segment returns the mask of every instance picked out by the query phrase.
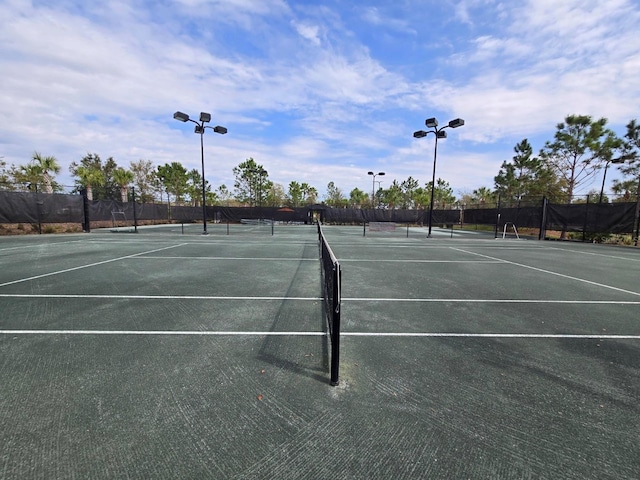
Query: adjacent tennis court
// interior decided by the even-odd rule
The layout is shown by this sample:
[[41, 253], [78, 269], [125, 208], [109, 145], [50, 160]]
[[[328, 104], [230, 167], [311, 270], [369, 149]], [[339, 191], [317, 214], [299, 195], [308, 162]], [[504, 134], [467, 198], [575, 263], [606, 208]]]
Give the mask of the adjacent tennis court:
[[316, 225], [211, 225], [206, 237], [197, 225], [140, 227], [138, 233], [102, 231], [80, 234], [0, 238], [0, 478], [448, 478], [636, 479], [640, 470], [640, 406], [640, 250], [598, 245], [494, 238], [485, 234], [434, 229], [433, 239], [421, 228], [363, 232], [363, 227], [326, 226], [322, 229], [342, 269], [339, 384], [331, 386], [331, 353]]

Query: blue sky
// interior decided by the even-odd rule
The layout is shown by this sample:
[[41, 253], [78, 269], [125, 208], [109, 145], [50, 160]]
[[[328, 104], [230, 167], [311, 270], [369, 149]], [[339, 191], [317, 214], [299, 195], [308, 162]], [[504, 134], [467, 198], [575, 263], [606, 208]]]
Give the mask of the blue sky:
[[[191, 125], [178, 122], [171, 117], [177, 109], [197, 118], [201, 110], [212, 114], [212, 125], [225, 125], [230, 132], [222, 137], [207, 130], [205, 141], [206, 178], [216, 189], [221, 183], [233, 188], [232, 168], [251, 156], [268, 170], [270, 179], [286, 188], [291, 180], [308, 182], [323, 196], [330, 180], [347, 195], [354, 188], [371, 191], [369, 170], [386, 171], [382, 186], [413, 176], [423, 184], [430, 180], [433, 163], [433, 135], [417, 140], [411, 134], [424, 127], [426, 117], [437, 117], [441, 124], [461, 116], [467, 123], [438, 144], [437, 176], [448, 181], [458, 196], [481, 186], [491, 187], [503, 161], [511, 159], [515, 144], [527, 137], [536, 152], [554, 135], [556, 124], [572, 113], [608, 118], [610, 127], [622, 135], [629, 120], [640, 116], [640, 4], [633, 0], [427, 1], [402, 1], [168, 0], [148, 1], [4, 0], [0, 6], [0, 99], [3, 121], [0, 130], [0, 154], [8, 164], [26, 164], [34, 151], [55, 156], [64, 169], [57, 181], [72, 185], [67, 166], [90, 152], [115, 159], [121, 167], [143, 158], [159, 165], [177, 160], [188, 168], [200, 168], [200, 145]], [[599, 189], [601, 175], [581, 190]], [[607, 179], [617, 178], [612, 169]]]

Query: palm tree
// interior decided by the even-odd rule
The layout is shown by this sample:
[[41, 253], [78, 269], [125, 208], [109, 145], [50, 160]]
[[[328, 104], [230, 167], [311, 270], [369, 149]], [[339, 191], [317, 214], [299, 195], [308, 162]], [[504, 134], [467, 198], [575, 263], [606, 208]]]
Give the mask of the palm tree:
[[42, 171], [39, 165], [31, 162], [26, 165], [20, 166], [16, 171], [16, 178], [20, 183], [24, 183], [29, 190], [33, 190], [37, 191], [37, 186], [42, 180]]
[[496, 197], [495, 193], [488, 188], [483, 186], [477, 189], [473, 190], [472, 194], [473, 196], [473, 200], [477, 203], [481, 204], [483, 206], [489, 203], [493, 203], [496, 201]]
[[42, 182], [44, 186], [45, 193], [53, 194], [52, 178], [50, 174], [53, 173], [57, 174], [60, 172], [61, 168], [54, 156], [49, 156], [43, 157], [39, 152], [33, 152], [32, 161], [39, 169]]
[[104, 181], [104, 176], [102, 171], [95, 169], [86, 167], [81, 165], [75, 169], [75, 174], [79, 179], [80, 183], [86, 190], [87, 200], [93, 200], [93, 186], [101, 185]]
[[130, 171], [120, 167], [113, 171], [113, 178], [116, 184], [119, 186], [121, 195], [121, 200], [123, 203], [127, 202], [128, 195], [128, 187], [130, 183], [134, 180], [134, 174]]
[[300, 185], [301, 189], [306, 202], [309, 205], [317, 203], [318, 192], [316, 188], [311, 186], [305, 182]]

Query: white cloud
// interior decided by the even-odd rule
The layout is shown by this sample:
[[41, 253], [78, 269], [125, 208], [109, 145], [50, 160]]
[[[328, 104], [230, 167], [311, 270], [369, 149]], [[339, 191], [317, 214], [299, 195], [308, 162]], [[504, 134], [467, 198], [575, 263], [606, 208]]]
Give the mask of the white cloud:
[[308, 40], [316, 46], [320, 46], [321, 42], [319, 35], [319, 27], [316, 25], [312, 25], [295, 22], [292, 22], [295, 28], [299, 35]]
[[[115, 158], [122, 165], [145, 157], [158, 164], [179, 159], [189, 168], [199, 167], [197, 137], [170, 117], [177, 109], [195, 115], [202, 110], [212, 113], [214, 121], [230, 128], [227, 137], [207, 136], [205, 146], [213, 184], [232, 184], [231, 168], [251, 156], [268, 168], [271, 177], [288, 184], [287, 178], [314, 183], [321, 192], [330, 179], [347, 191], [365, 181], [362, 172], [379, 166], [401, 181], [411, 175], [423, 178], [431, 141], [415, 142], [410, 133], [422, 127], [425, 116], [435, 115], [443, 121], [459, 116], [466, 119], [465, 127], [452, 133], [443, 152], [442, 175], [456, 189], [490, 185], [502, 161], [510, 157], [513, 144], [525, 137], [553, 134], [555, 124], [568, 114], [581, 113], [608, 117], [612, 123], [620, 126], [636, 115], [640, 98], [639, 7], [630, 1], [594, 2], [533, 0], [527, 4], [480, 1], [457, 2], [458, 9], [439, 20], [451, 30], [452, 41], [445, 37], [433, 48], [431, 32], [425, 32], [414, 4], [390, 14], [380, 7], [363, 9], [272, 0], [177, 0], [148, 8], [126, 2], [71, 5], [54, 0], [42, 6], [11, 0], [0, 5], [0, 108], [10, 120], [0, 130], [0, 154], [10, 163], [25, 163], [34, 150], [57, 156], [65, 165], [90, 151]], [[408, 32], [432, 48], [406, 49]], [[372, 43], [384, 33], [384, 49]], [[384, 56], [387, 50], [406, 57]]]

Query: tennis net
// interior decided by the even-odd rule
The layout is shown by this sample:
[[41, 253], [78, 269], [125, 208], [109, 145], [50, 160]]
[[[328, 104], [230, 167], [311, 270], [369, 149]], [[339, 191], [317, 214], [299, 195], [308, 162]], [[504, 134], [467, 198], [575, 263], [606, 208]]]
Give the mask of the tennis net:
[[318, 232], [320, 247], [320, 255], [322, 275], [323, 279], [322, 283], [323, 287], [324, 307], [329, 329], [329, 335], [331, 343], [331, 366], [330, 364], [331, 385], [336, 386], [339, 382], [339, 354], [340, 332], [341, 290], [341, 268], [323, 233], [321, 223], [318, 221]]

